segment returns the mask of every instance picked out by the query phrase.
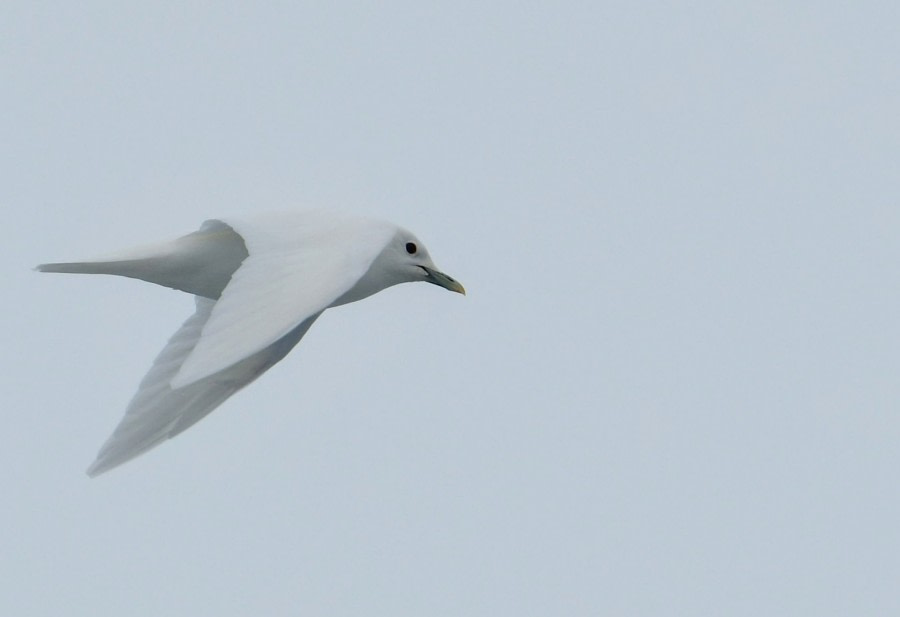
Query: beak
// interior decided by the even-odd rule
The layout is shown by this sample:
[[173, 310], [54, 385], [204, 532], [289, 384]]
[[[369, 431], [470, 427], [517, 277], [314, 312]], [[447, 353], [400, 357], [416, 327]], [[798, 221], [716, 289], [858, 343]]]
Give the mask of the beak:
[[440, 286], [451, 291], [465, 295], [466, 293], [464, 287], [457, 281], [451, 277], [437, 270], [423, 266], [419, 266], [426, 272], [426, 276], [425, 280], [430, 283]]

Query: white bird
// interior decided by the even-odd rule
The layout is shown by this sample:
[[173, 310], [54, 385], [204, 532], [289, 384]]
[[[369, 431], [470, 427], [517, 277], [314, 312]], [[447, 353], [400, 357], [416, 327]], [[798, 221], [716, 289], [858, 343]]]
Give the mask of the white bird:
[[387, 222], [316, 211], [251, 218], [207, 220], [198, 231], [169, 242], [138, 248], [97, 260], [39, 265], [36, 270], [44, 272], [109, 274], [134, 278], [195, 294], [196, 311], [170, 339], [139, 386], [122, 419], [86, 472], [93, 477], [128, 461], [192, 426], [231, 396], [285, 357], [325, 309], [359, 300], [398, 283], [425, 281], [465, 295], [464, 286], [436, 268], [423, 245], [411, 232]]

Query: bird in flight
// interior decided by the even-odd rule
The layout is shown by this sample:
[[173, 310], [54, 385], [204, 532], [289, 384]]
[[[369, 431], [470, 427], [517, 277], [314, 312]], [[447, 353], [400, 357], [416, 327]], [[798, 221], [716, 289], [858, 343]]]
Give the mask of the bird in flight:
[[86, 472], [93, 477], [124, 463], [190, 427], [286, 356], [325, 309], [360, 300], [391, 286], [406, 282], [425, 281], [465, 295], [463, 285], [436, 268], [424, 246], [411, 232], [388, 222], [318, 211], [266, 215], [248, 219], [217, 219], [206, 221], [198, 231], [168, 242], [132, 249], [96, 260], [38, 265], [40, 272], [106, 274], [135, 278], [194, 294], [197, 308], [161, 351], [126, 409], [125, 415]]

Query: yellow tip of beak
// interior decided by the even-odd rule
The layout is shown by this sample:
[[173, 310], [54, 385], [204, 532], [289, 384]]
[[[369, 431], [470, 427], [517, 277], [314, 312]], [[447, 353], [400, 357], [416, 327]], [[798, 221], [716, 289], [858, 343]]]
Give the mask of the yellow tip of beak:
[[423, 267], [427, 273], [426, 281], [437, 285], [443, 287], [447, 290], [466, 295], [465, 289], [462, 284], [451, 277], [435, 269], [427, 268]]

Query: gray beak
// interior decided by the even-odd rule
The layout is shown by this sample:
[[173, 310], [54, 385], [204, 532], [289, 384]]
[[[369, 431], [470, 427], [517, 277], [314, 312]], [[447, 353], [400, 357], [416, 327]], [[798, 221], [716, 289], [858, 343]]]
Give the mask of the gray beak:
[[425, 266], [421, 266], [427, 275], [425, 280], [430, 283], [437, 285], [454, 292], [460, 293], [464, 295], [466, 294], [464, 287], [457, 281], [451, 277], [437, 270], [429, 268]]

